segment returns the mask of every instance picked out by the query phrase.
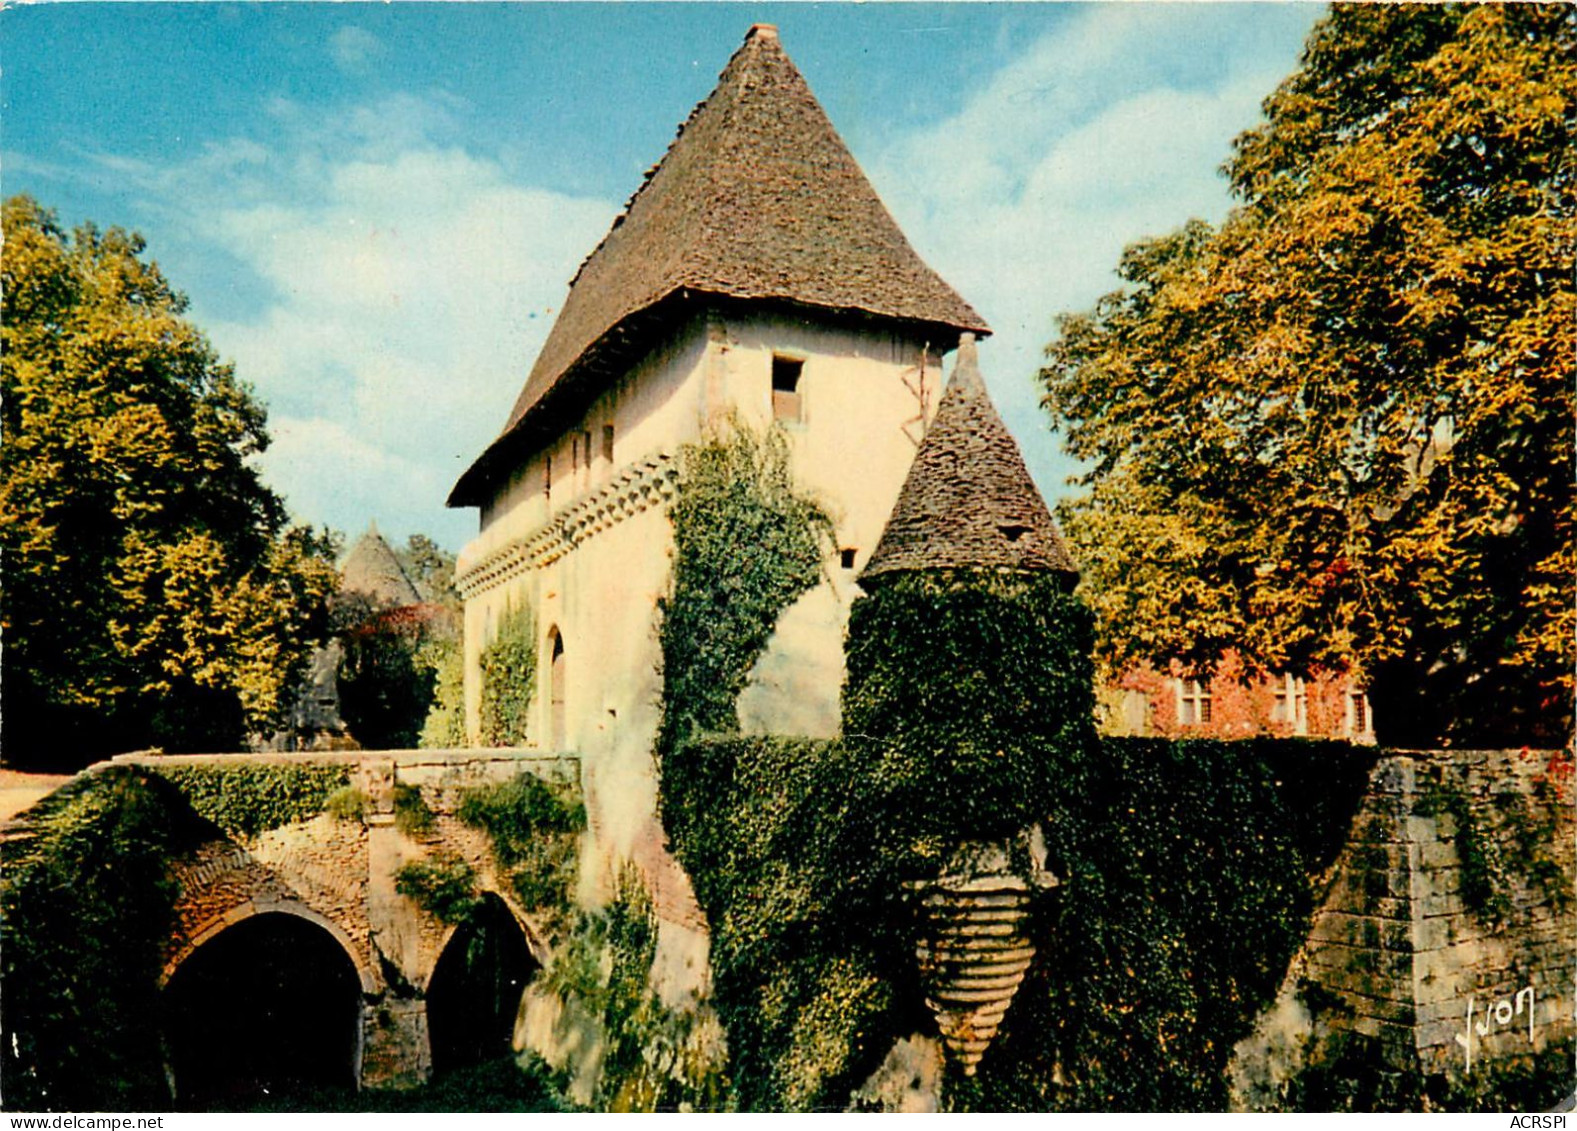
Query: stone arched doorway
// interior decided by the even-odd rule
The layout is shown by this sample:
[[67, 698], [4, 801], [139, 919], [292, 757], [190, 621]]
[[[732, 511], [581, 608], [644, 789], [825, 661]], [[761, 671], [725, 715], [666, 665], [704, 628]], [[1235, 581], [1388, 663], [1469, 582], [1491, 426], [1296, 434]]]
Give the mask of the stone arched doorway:
[[493, 893], [483, 895], [475, 911], [451, 935], [439, 957], [427, 987], [426, 1003], [432, 1067], [435, 1074], [479, 1064], [512, 1054], [514, 1028], [525, 986], [538, 969], [521, 927], [502, 900]]
[[360, 1065], [362, 981], [355, 964], [334, 934], [308, 918], [282, 911], [260, 912], [223, 928], [195, 947], [168, 977], [163, 990], [164, 1033], [172, 1087], [178, 1108], [198, 1110], [252, 1106], [279, 1096], [329, 1088], [356, 1088]]
[[549, 727], [550, 749], [556, 752], [564, 750], [567, 743], [566, 694], [566, 663], [563, 636], [555, 627], [550, 633], [549, 646]]

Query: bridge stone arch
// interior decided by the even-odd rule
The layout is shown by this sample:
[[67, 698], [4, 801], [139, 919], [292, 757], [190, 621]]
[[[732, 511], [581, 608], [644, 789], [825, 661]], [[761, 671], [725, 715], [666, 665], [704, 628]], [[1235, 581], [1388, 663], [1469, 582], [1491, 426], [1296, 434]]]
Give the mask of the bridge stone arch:
[[366, 1045], [369, 977], [343, 936], [329, 920], [298, 904], [281, 902], [237, 908], [203, 931], [186, 952], [168, 964], [161, 988], [161, 1016], [166, 1074], [176, 1106], [204, 1108], [253, 1103], [301, 1089], [359, 1087]]
[[295, 899], [259, 902], [250, 900], [231, 908], [199, 929], [188, 939], [181, 940], [175, 952], [166, 960], [159, 979], [159, 988], [164, 988], [180, 966], [204, 945], [231, 927], [259, 915], [268, 914], [284, 914], [294, 916], [316, 925], [330, 935], [343, 951], [355, 970], [362, 994], [371, 995], [378, 993], [378, 981], [366, 961], [349, 936], [337, 923]]
[[[170, 861], [170, 875], [179, 887], [174, 924], [161, 955], [160, 987], [167, 988], [192, 958], [231, 929], [275, 912], [323, 931], [354, 972], [360, 1012], [356, 1083], [365, 1087], [410, 1084], [426, 1078], [434, 1067], [426, 996], [441, 958], [458, 932], [399, 890], [402, 868], [440, 853], [459, 856], [474, 870], [478, 894], [496, 900], [523, 941], [532, 974], [550, 964], [551, 952], [544, 925], [522, 908], [496, 867], [488, 834], [458, 821], [457, 812], [470, 789], [526, 773], [556, 781], [579, 780], [579, 760], [512, 750], [329, 752], [251, 757], [245, 760], [342, 764], [367, 802], [360, 820], [323, 814], [240, 841], [218, 834]], [[395, 796], [414, 786], [433, 820], [421, 831], [402, 831], [395, 818]], [[236, 762], [236, 756], [135, 755], [115, 759], [151, 768]]]
[[[491, 874], [484, 874], [476, 892], [479, 898], [492, 897], [498, 899], [522, 934], [531, 957], [538, 966], [545, 968], [550, 964], [553, 952], [547, 941], [547, 933], [534, 917], [523, 911], [518, 902], [505, 886], [494, 882]], [[416, 984], [425, 989], [430, 982], [437, 961], [463, 926], [458, 923], [445, 923], [433, 942], [431, 960], [426, 967], [421, 978]]]
[[469, 1067], [507, 1055], [515, 1048], [522, 1006], [528, 987], [545, 965], [531, 949], [528, 930], [518, 914], [497, 892], [483, 891], [465, 921], [449, 928], [426, 976], [423, 994], [433, 1072]]

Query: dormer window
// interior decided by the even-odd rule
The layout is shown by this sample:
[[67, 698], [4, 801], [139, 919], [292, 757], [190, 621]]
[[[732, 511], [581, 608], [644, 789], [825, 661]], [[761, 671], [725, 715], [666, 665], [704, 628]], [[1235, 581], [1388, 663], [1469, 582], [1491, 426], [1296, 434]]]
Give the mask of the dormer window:
[[800, 386], [804, 364], [803, 360], [774, 355], [772, 359], [772, 407], [774, 420], [783, 423], [803, 423], [803, 404]]

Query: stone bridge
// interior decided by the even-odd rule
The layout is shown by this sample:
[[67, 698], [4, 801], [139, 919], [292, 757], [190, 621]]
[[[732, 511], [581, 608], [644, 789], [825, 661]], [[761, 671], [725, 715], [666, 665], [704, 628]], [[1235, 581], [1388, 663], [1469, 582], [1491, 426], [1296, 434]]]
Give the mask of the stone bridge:
[[[578, 759], [502, 749], [248, 755], [247, 761], [341, 765], [367, 802], [361, 821], [325, 814], [261, 833], [244, 844], [221, 835], [171, 862], [179, 889], [175, 928], [165, 947], [162, 978], [166, 1008], [166, 1062], [172, 1093], [180, 1106], [223, 1104], [228, 1095], [268, 1093], [273, 1080], [333, 1086], [385, 1086], [420, 1082], [435, 1068], [478, 1062], [511, 1052], [523, 988], [549, 958], [545, 927], [524, 910], [496, 868], [487, 834], [460, 823], [455, 814], [465, 790], [527, 772], [552, 781], [578, 781]], [[397, 873], [405, 864], [434, 858], [458, 856], [473, 869], [481, 902], [463, 926], [448, 924], [396, 890]], [[396, 822], [396, 785], [416, 789], [434, 819], [426, 830], [406, 833]], [[237, 762], [237, 755], [136, 755], [113, 760], [154, 770]], [[238, 1063], [252, 1066], [247, 1079], [234, 1078]]]

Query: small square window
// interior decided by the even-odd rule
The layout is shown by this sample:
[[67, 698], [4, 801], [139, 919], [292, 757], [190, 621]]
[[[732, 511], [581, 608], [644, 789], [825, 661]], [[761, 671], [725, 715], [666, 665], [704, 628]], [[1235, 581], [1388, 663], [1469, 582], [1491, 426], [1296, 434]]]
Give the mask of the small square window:
[[855, 548], [845, 548], [840, 551], [840, 561], [841, 567], [845, 570], [852, 570], [855, 564], [856, 552]]
[[772, 400], [773, 416], [775, 421], [798, 423], [803, 421], [803, 406], [800, 386], [804, 361], [775, 355], [772, 360]]

